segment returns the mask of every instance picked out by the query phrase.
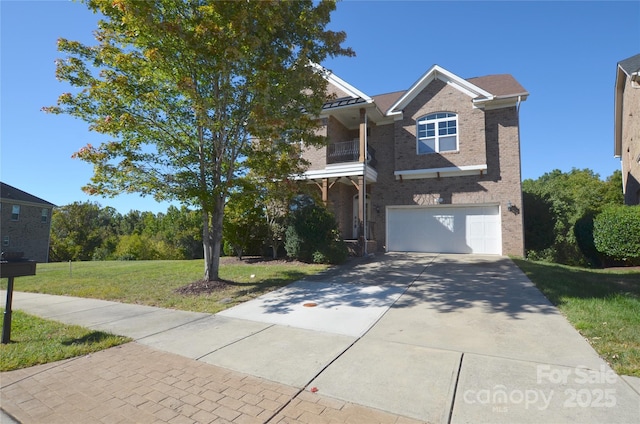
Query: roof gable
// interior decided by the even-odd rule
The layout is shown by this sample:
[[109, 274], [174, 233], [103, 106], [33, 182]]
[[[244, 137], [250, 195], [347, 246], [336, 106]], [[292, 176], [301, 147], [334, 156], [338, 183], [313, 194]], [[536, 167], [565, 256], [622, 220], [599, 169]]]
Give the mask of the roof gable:
[[344, 93], [345, 95], [340, 98], [346, 98], [363, 99], [367, 103], [372, 103], [373, 101], [369, 96], [364, 93], [342, 79], [337, 76], [329, 70], [317, 64], [313, 63], [311, 65], [323, 75], [330, 85], [332, 85], [337, 89], [339, 93]]
[[4, 183], [0, 182], [0, 199], [5, 200], [20, 202], [41, 204], [53, 207], [55, 207], [55, 205], [47, 201], [37, 197]]
[[434, 65], [417, 81], [392, 105], [387, 114], [392, 115], [400, 114], [405, 107], [427, 86], [436, 79], [444, 82], [454, 87], [460, 91], [466, 94], [473, 99], [480, 98], [492, 99], [494, 96], [487, 91], [468, 81], [463, 79], [441, 67], [437, 65]]
[[621, 69], [629, 76], [634, 74], [640, 72], [640, 54], [635, 55], [619, 62], [618, 64]]
[[529, 93], [509, 74], [500, 74], [496, 75], [490, 75], [481, 77], [469, 78], [467, 81], [489, 92], [496, 97], [528, 96]]

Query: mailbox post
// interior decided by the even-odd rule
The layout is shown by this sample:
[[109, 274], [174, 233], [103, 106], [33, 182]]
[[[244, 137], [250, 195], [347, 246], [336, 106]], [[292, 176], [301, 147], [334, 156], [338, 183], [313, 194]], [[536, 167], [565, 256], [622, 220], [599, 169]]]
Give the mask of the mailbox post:
[[6, 344], [10, 343], [11, 335], [12, 305], [13, 288], [14, 284], [14, 278], [20, 276], [35, 275], [36, 271], [36, 262], [34, 261], [23, 259], [16, 260], [4, 260], [0, 261], [0, 278], [8, 278], [6, 301], [3, 322], [1, 343]]

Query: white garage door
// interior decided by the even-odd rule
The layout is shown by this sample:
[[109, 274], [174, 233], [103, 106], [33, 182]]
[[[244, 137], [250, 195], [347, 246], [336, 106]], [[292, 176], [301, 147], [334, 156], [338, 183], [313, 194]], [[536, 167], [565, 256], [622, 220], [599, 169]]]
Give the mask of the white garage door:
[[502, 254], [500, 215], [498, 206], [488, 206], [458, 207], [387, 207], [387, 251], [401, 251], [449, 253]]

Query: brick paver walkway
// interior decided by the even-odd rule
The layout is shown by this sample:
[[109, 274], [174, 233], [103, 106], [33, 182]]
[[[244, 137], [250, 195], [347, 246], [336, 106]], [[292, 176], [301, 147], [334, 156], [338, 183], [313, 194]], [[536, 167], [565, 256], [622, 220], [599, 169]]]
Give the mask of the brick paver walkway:
[[368, 423], [419, 423], [413, 420], [323, 396], [319, 393], [301, 392], [296, 388], [228, 370], [176, 355], [152, 349], [134, 342], [82, 357], [0, 374], [0, 407], [23, 424], [36, 423], [164, 423], [177, 424], [208, 423]]

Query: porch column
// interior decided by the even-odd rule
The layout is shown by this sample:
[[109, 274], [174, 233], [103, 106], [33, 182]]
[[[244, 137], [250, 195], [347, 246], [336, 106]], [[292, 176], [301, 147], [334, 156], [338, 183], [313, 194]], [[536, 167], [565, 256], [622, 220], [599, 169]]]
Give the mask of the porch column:
[[328, 178], [323, 178], [322, 181], [321, 191], [322, 195], [322, 200], [325, 206], [327, 205], [328, 201], [328, 196], [329, 182]]
[[366, 149], [366, 145], [365, 140], [367, 128], [366, 127], [366, 112], [364, 108], [359, 109], [360, 114], [359, 135], [359, 163], [365, 163], [367, 155]]
[[358, 235], [359, 239], [363, 238], [366, 229], [362, 226], [366, 224], [364, 222], [366, 201], [365, 184], [365, 176], [358, 176], [358, 212], [359, 230]]

